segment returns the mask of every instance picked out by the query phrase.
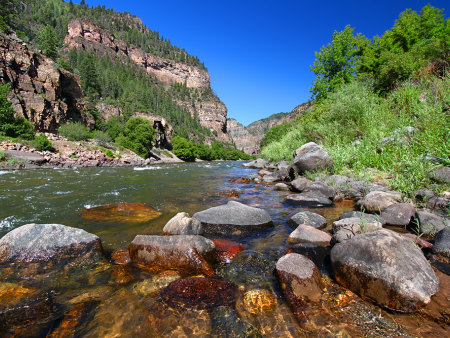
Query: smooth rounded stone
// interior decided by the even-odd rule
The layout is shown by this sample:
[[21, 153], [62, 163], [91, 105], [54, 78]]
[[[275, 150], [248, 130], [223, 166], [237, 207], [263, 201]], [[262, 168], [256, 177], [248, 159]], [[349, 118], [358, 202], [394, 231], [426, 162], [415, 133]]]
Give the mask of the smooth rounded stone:
[[276, 264], [275, 274], [277, 278], [277, 282], [289, 304], [294, 307], [306, 302], [319, 302], [321, 299], [323, 286], [320, 273], [315, 264], [308, 257], [294, 253], [290, 253], [280, 258]]
[[355, 217], [363, 220], [370, 223], [377, 222], [384, 226], [386, 222], [384, 220], [381, 216], [374, 214], [367, 214], [360, 211], [351, 211], [340, 216], [339, 219], [340, 220], [347, 218], [351, 218]]
[[309, 243], [303, 243], [299, 244], [296, 244], [286, 251], [286, 254], [293, 253], [300, 254], [305, 256], [311, 260], [318, 268], [322, 273], [327, 271], [327, 270], [331, 269], [331, 265], [330, 254], [331, 247], [327, 246], [326, 247], [315, 244]]
[[310, 243], [319, 245], [324, 246], [330, 245], [331, 237], [328, 233], [325, 232], [304, 224], [300, 224], [288, 237], [288, 242], [292, 244], [303, 243]]
[[386, 225], [404, 227], [408, 226], [414, 219], [416, 212], [414, 206], [410, 204], [404, 203], [397, 203], [389, 206], [381, 213], [381, 217], [386, 221]]
[[287, 169], [289, 166], [288, 162], [284, 160], [280, 161], [280, 162], [276, 164], [277, 170]]
[[232, 237], [241, 237], [246, 236], [255, 231], [258, 230], [273, 226], [273, 222], [267, 211], [253, 207], [251, 207], [235, 201], [230, 201], [225, 205], [214, 207], [194, 214], [193, 217], [201, 222], [204, 228], [204, 234], [219, 237], [223, 236]]
[[277, 183], [274, 188], [274, 190], [281, 191], [289, 191], [289, 186], [283, 183]]
[[286, 202], [293, 205], [307, 207], [323, 207], [330, 206], [332, 205], [332, 201], [325, 197], [324, 196], [312, 193], [303, 193], [299, 194], [294, 194], [288, 195], [285, 199]]
[[448, 228], [444, 228], [437, 233], [435, 237], [434, 244], [432, 251], [435, 255], [442, 256], [448, 258], [450, 258], [450, 229]]
[[276, 306], [276, 301], [274, 296], [270, 290], [264, 289], [256, 289], [245, 292], [243, 298], [244, 308], [249, 312], [255, 315], [260, 314], [264, 312], [269, 312], [274, 310]]
[[206, 275], [214, 275], [215, 272], [211, 264], [215, 261], [216, 248], [212, 241], [199, 235], [156, 236], [137, 235], [129, 245], [130, 258], [132, 262], [149, 266], [157, 266], [166, 269], [184, 271], [191, 273], [202, 273]]
[[189, 213], [181, 212], [176, 215], [171, 219], [168, 222], [164, 227], [163, 231], [163, 235], [203, 235], [203, 227], [200, 221], [189, 216]]
[[223, 263], [230, 263], [238, 253], [244, 250], [243, 246], [240, 244], [232, 241], [221, 239], [212, 239], [212, 240], [216, 247], [216, 260]]
[[372, 213], [382, 212], [388, 207], [393, 204], [400, 203], [401, 201], [401, 195], [397, 193], [393, 193], [380, 191], [373, 191], [368, 193], [365, 197], [359, 200], [356, 205], [367, 212]]
[[244, 250], [236, 255], [232, 262], [227, 266], [224, 272], [224, 276], [226, 279], [238, 284], [251, 285], [255, 283], [265, 283], [268, 277], [272, 275], [274, 267], [274, 264], [268, 260], [260, 253], [256, 251]]
[[134, 222], [147, 222], [162, 215], [163, 213], [143, 203], [137, 202], [135, 203], [116, 203], [104, 205], [87, 209], [79, 210], [85, 220], [100, 221]]
[[356, 217], [351, 217], [349, 218], [344, 218], [333, 222], [332, 227], [332, 231], [334, 234], [336, 233], [343, 228], [355, 225], [361, 225], [362, 223], [367, 224], [371, 224], [375, 225], [377, 229], [382, 228], [382, 224], [376, 220], [375, 221], [375, 217], [369, 221], [363, 218], [363, 219]]
[[329, 154], [321, 147], [313, 142], [305, 144], [299, 148], [294, 152], [294, 161], [291, 167], [294, 171], [301, 175], [308, 171], [313, 171], [317, 169], [325, 169], [333, 165], [333, 161]]
[[435, 234], [440, 231], [446, 228], [446, 224], [445, 224], [443, 219], [437, 215], [426, 211], [418, 211], [416, 214], [419, 221], [420, 231], [421, 235], [422, 233], [428, 235]]
[[263, 336], [256, 327], [251, 324], [240, 317], [237, 311], [227, 306], [219, 306], [211, 311], [211, 322], [212, 328], [211, 337], [225, 337], [248, 338], [263, 338]]
[[256, 160], [246, 164], [245, 166], [256, 169], [262, 169], [268, 166], [267, 162], [263, 159], [260, 158]]
[[251, 174], [244, 177], [248, 179], [250, 180], [253, 180], [261, 177], [257, 174]]
[[421, 250], [414, 245], [410, 239], [388, 230], [383, 229], [377, 231], [356, 236], [351, 240], [336, 244], [331, 251], [331, 261], [336, 280], [344, 287], [357, 293], [363, 298], [372, 300], [383, 307], [404, 312], [411, 312], [424, 305], [429, 303], [432, 295], [436, 294], [439, 290], [439, 279], [423, 255]]
[[327, 198], [331, 200], [333, 200], [336, 195], [337, 192], [335, 188], [327, 185], [321, 182], [316, 181], [312, 183], [309, 187], [304, 190], [304, 192], [308, 192], [318, 194], [320, 194]]
[[349, 240], [358, 235], [365, 233], [376, 231], [382, 229], [381, 224], [377, 222], [371, 223], [364, 222], [357, 218], [349, 218], [335, 222], [336, 223], [342, 222], [347, 224], [343, 226], [340, 224], [336, 224], [337, 231], [333, 235], [331, 241], [331, 245], [333, 245]]
[[312, 212], [306, 211], [304, 212], [300, 212], [294, 215], [289, 219], [289, 223], [293, 228], [297, 228], [300, 224], [304, 224], [313, 227], [317, 229], [321, 229], [327, 225], [327, 223], [326, 219], [322, 216]]
[[233, 283], [213, 278], [192, 277], [175, 281], [170, 284], [162, 291], [161, 296], [162, 300], [171, 307], [185, 309], [195, 309], [197, 310], [214, 308], [220, 306], [234, 306], [236, 299], [237, 286]]
[[268, 170], [264, 169], [263, 169], [259, 171], [258, 174], [260, 176], [264, 176], [272, 173]]
[[450, 183], [450, 168], [448, 167], [444, 167], [434, 171], [429, 174], [430, 178], [440, 183]]
[[0, 239], [0, 262], [41, 262], [71, 260], [82, 258], [89, 262], [98, 261], [104, 258], [102, 245], [99, 237], [83, 230], [58, 224], [32, 224], [24, 225], [9, 232], [4, 237]]
[[292, 187], [294, 191], [301, 192], [302, 192], [310, 186], [313, 182], [310, 180], [304, 177], [299, 177], [291, 182], [291, 187]]
[[333, 175], [328, 177], [324, 180], [324, 183], [335, 188], [340, 187], [346, 184], [349, 178], [347, 176], [337, 175]]
[[269, 183], [283, 181], [285, 177], [282, 174], [280, 171], [276, 171], [263, 176], [263, 179], [264, 183]]

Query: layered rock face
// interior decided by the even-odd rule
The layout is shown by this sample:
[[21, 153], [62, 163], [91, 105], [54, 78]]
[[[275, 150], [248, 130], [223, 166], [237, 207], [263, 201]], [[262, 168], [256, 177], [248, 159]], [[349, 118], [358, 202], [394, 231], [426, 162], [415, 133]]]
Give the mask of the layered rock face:
[[11, 83], [11, 90], [7, 99], [11, 100], [15, 112], [17, 116], [26, 118], [36, 126], [37, 130], [45, 132], [54, 132], [60, 125], [68, 120], [79, 121], [87, 125], [94, 124], [92, 117], [81, 112], [83, 107], [78, 101], [82, 96], [80, 77], [57, 67], [54, 61], [34, 52], [20, 39], [0, 34], [0, 80], [4, 83]]
[[[132, 61], [136, 64], [145, 69], [148, 74], [154, 76], [160, 81], [168, 86], [178, 83], [182, 84], [186, 82], [187, 88], [204, 88], [206, 89], [210, 87], [210, 77], [207, 71], [194, 66], [188, 65], [164, 58], [158, 57], [146, 52], [141, 49], [130, 46], [124, 41], [116, 38], [108, 31], [92, 23], [88, 20], [77, 18], [69, 22], [68, 27], [68, 34], [65, 39], [69, 49], [73, 48], [89, 50], [93, 50], [96, 54], [102, 56], [107, 55], [113, 59], [118, 59], [124, 62]], [[226, 119], [227, 121], [227, 108], [217, 97], [212, 100], [202, 102], [201, 106], [196, 106], [199, 119], [201, 125], [217, 132], [217, 138], [222, 141], [228, 141]], [[191, 102], [179, 101], [178, 104], [185, 107], [194, 117], [194, 109]]]

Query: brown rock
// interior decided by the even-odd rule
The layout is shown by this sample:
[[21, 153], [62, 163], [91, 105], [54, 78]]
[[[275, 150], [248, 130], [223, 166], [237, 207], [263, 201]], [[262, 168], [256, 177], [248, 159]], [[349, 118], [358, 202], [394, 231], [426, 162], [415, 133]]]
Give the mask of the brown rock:
[[304, 224], [300, 224], [288, 237], [288, 242], [292, 244], [303, 243], [310, 243], [319, 245], [324, 246], [330, 245], [331, 237], [328, 233], [314, 228], [315, 227], [308, 226]]
[[236, 255], [240, 252], [244, 250], [243, 246], [241, 244], [234, 242], [222, 239], [214, 239], [211, 241], [213, 241], [216, 247], [216, 260], [223, 263], [230, 263]]
[[274, 311], [276, 304], [276, 300], [272, 294], [269, 290], [261, 289], [257, 289], [255, 290], [251, 290], [246, 292], [243, 297], [243, 301], [245, 309], [249, 312], [255, 315], [260, 314], [264, 312]]
[[109, 204], [88, 209], [82, 209], [80, 212], [84, 219], [90, 220], [101, 221], [135, 222], [147, 222], [162, 215], [161, 212], [143, 203], [138, 202], [134, 203], [117, 203]]
[[111, 255], [111, 258], [115, 264], [121, 265], [122, 264], [126, 264], [130, 262], [129, 252], [126, 250], [116, 250], [118, 251], [114, 251]]
[[381, 214], [381, 216], [385, 222], [386, 225], [388, 225], [404, 227], [408, 226], [415, 217], [416, 212], [414, 206], [410, 204], [404, 203], [397, 203], [391, 205], [384, 210]]
[[372, 191], [363, 198], [358, 201], [357, 206], [369, 213], [375, 213], [384, 211], [386, 208], [393, 204], [400, 203], [401, 201], [401, 195], [397, 193], [378, 191]]

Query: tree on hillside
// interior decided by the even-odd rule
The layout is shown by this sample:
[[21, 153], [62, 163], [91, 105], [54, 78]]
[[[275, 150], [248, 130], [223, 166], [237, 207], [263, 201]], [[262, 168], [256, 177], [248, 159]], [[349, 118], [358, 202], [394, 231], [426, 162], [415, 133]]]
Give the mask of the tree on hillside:
[[52, 58], [52, 59], [56, 59], [58, 55], [58, 51], [57, 49], [58, 45], [58, 41], [57, 36], [54, 30], [51, 26], [47, 25], [41, 32], [39, 36], [40, 46], [41, 49], [46, 56]]
[[354, 29], [347, 25], [343, 31], [339, 32], [335, 31], [332, 36], [332, 42], [321, 48], [320, 52], [315, 53], [316, 59], [310, 69], [314, 72], [317, 77], [310, 89], [312, 94], [312, 98], [319, 101], [325, 98], [329, 92], [331, 92], [338, 88], [341, 84], [349, 83], [353, 77], [356, 69], [355, 67], [356, 61], [355, 59], [357, 51], [356, 47], [358, 38], [353, 35]]
[[84, 54], [84, 56], [80, 63], [80, 68], [82, 84], [82, 88], [85, 92], [89, 94], [98, 93], [99, 91], [98, 74], [96, 69], [94, 60], [94, 56], [90, 54]]

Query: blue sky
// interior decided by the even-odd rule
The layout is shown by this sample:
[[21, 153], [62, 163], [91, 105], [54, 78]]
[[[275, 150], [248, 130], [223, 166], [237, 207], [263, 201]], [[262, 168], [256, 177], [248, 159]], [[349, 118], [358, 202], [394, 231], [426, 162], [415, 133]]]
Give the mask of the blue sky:
[[[157, 1], [130, 1], [86, 0], [87, 5], [101, 5], [121, 11], [127, 11], [140, 17], [149, 28], [159, 32], [173, 44], [186, 49], [190, 54], [198, 56], [208, 69], [213, 89], [227, 106], [229, 118], [234, 118], [244, 125], [280, 112], [290, 112], [293, 108], [309, 99], [310, 94], [309, 90], [315, 77], [309, 68], [314, 62], [314, 52], [330, 42], [334, 30], [341, 31], [347, 24], [355, 28], [355, 33], [359, 32], [370, 38], [376, 35], [380, 35], [392, 27], [399, 14], [407, 8], [418, 11], [430, 1], [405, 1], [401, 0], [379, 1], [297, 1], [293, 0], [263, 1], [246, 0], [210, 1], [185, 0]], [[450, 1], [437, 0], [430, 3], [436, 8], [445, 8], [450, 6]], [[450, 12], [449, 8], [443, 13], [448, 17]]]

